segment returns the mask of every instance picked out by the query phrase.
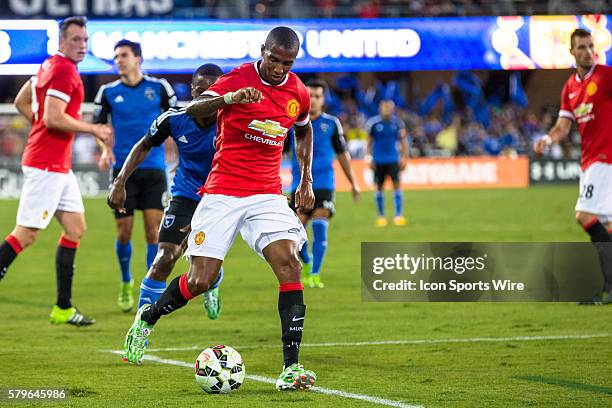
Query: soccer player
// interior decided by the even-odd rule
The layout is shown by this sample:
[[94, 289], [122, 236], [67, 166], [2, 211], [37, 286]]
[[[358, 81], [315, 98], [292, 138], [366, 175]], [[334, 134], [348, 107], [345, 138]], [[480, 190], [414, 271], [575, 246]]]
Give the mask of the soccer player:
[[298, 258], [298, 251], [306, 239], [305, 230], [283, 195], [280, 168], [283, 144], [289, 129], [295, 125], [296, 149], [302, 172], [295, 200], [298, 211], [311, 209], [314, 203], [311, 168], [312, 154], [312, 129], [309, 117], [310, 100], [308, 91], [298, 77], [290, 71], [300, 48], [298, 35], [288, 27], [276, 27], [269, 33], [261, 50], [262, 59], [253, 63], [243, 64], [222, 77], [200, 97], [188, 105], [187, 114], [196, 117], [207, 116], [218, 110], [216, 150], [211, 171], [201, 191], [204, 195], [193, 216], [186, 254], [190, 260], [189, 272], [173, 279], [156, 303], [140, 307], [132, 326], [127, 333], [124, 345], [126, 359], [131, 362], [141, 363], [149, 334], [160, 318], [185, 306], [190, 299], [207, 290], [216, 280], [224, 258], [239, 231], [250, 247], [269, 263], [279, 282], [278, 308], [281, 320], [284, 367], [276, 382], [276, 388], [280, 390], [308, 389], [316, 381], [316, 375], [298, 363], [299, 347], [301, 341], [305, 314], [301, 276], [301, 264]]
[[[172, 137], [178, 146], [179, 162], [171, 189], [172, 199], [166, 210], [159, 234], [159, 250], [146, 276], [141, 283], [138, 307], [156, 302], [166, 288], [166, 281], [182, 252], [181, 244], [186, 237], [188, 232], [183, 228], [189, 225], [201, 197], [197, 193], [199, 187], [203, 185], [210, 171], [214, 152], [214, 141], [216, 133], [216, 113], [206, 117], [193, 118], [185, 113], [185, 109], [171, 109], [156, 118], [145, 136], [133, 147], [112, 185], [109, 194], [109, 205], [121, 213], [125, 211], [126, 191], [127, 181], [138, 165], [144, 161], [151, 150], [156, 146], [161, 146], [168, 137]], [[222, 74], [222, 70], [214, 64], [205, 64], [197, 69], [193, 75], [191, 85], [192, 98], [196, 98], [209, 88]], [[221, 302], [218, 289], [223, 273], [222, 268], [218, 279], [204, 294], [204, 305], [209, 318], [216, 319], [219, 315], [221, 308]]]
[[[116, 43], [114, 48], [115, 60], [119, 73], [120, 79], [102, 86], [95, 97], [94, 123], [107, 123], [110, 114], [114, 133], [114, 142], [113, 151], [115, 158], [112, 177], [116, 178], [131, 149], [147, 131], [151, 123], [162, 113], [175, 105], [176, 99], [173, 89], [165, 79], [159, 79], [143, 75], [141, 70], [142, 52], [140, 44], [124, 39]], [[145, 235], [147, 243], [146, 254], [147, 269], [150, 268], [158, 249], [158, 232], [164, 210], [163, 195], [167, 192], [164, 146], [154, 147], [126, 182], [127, 197], [124, 212], [114, 211], [117, 233], [115, 248], [121, 274], [121, 280], [117, 302], [121, 311], [129, 312], [134, 305], [133, 290], [133, 281], [130, 268], [132, 249], [131, 239], [134, 220], [134, 212], [137, 208], [143, 212]]]
[[574, 121], [577, 125], [581, 138], [581, 159], [580, 192], [575, 209], [577, 221], [589, 235], [599, 254], [604, 278], [603, 292], [581, 304], [612, 304], [612, 247], [610, 233], [612, 227], [612, 67], [596, 64], [593, 39], [589, 32], [583, 29], [576, 29], [570, 36], [570, 52], [575, 57], [576, 73], [568, 79], [561, 93], [561, 106], [557, 122], [545, 137], [535, 144], [536, 153], [541, 154], [546, 147], [567, 137]]
[[379, 115], [370, 118], [366, 123], [366, 129], [368, 134], [367, 157], [371, 162], [376, 185], [375, 197], [378, 216], [376, 223], [377, 227], [384, 227], [388, 224], [385, 215], [384, 192], [384, 184], [387, 177], [391, 178], [393, 185], [394, 193], [395, 215], [392, 222], [397, 226], [402, 226], [406, 225], [406, 219], [402, 214], [403, 196], [400, 184], [399, 171], [405, 169], [405, 158], [407, 154], [405, 125], [402, 120], [394, 115], [395, 104], [390, 100], [382, 100], [379, 105]]
[[84, 316], [71, 304], [71, 296], [75, 254], [86, 228], [83, 203], [77, 180], [71, 169], [72, 161], [72, 147], [75, 132], [90, 133], [105, 144], [111, 139], [111, 129], [105, 126], [80, 121], [80, 113], [84, 95], [83, 85], [76, 66], [85, 58], [88, 40], [85, 17], [67, 17], [60, 25], [59, 52], [44, 61], [36, 75], [26, 82], [20, 90], [15, 100], [16, 110], [33, 123], [21, 161], [24, 178], [15, 227], [0, 246], [0, 279], [4, 276], [8, 267], [22, 250], [33, 244], [40, 230], [46, 228], [54, 216], [62, 226], [62, 234], [59, 240], [55, 258], [57, 289], [57, 299], [50, 316], [51, 323], [81, 326], [93, 324], [95, 320]]
[[[320, 80], [312, 80], [307, 83], [310, 96], [310, 114], [313, 130], [313, 160], [312, 167], [315, 201], [313, 210], [297, 213], [300, 220], [305, 227], [312, 220], [313, 241], [312, 246], [312, 261], [308, 249], [308, 242], [304, 243], [299, 254], [304, 265], [303, 270], [303, 284], [312, 288], [323, 288], [325, 284], [321, 283], [320, 274], [321, 268], [327, 247], [327, 232], [329, 220], [335, 214], [335, 184], [333, 164], [334, 157], [337, 157], [339, 163], [351, 186], [352, 195], [355, 202], [359, 200], [360, 190], [356, 182], [350, 163], [350, 158], [346, 145], [341, 124], [338, 118], [323, 112], [327, 84]], [[292, 152], [292, 174], [293, 178], [291, 200], [291, 207], [295, 209], [295, 194], [300, 181], [300, 167], [295, 152]], [[292, 148], [291, 137], [286, 143], [285, 149]]]

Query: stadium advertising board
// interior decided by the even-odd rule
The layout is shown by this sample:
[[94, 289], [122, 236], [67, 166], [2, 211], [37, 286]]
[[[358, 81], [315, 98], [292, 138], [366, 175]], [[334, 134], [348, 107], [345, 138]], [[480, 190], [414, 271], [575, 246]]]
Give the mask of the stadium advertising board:
[[[436, 158], [430, 159], [422, 158], [410, 159], [406, 167], [400, 174], [403, 187], [409, 189], [452, 189], [485, 188], [518, 188], [529, 187], [529, 160], [525, 157], [511, 159], [491, 157], [463, 157], [461, 158]], [[374, 190], [373, 172], [367, 162], [355, 160], [351, 162], [359, 185], [365, 190]], [[335, 170], [336, 187], [338, 191], [350, 191], [350, 186], [336, 161]], [[290, 183], [291, 177], [289, 173], [288, 178]]]
[[[299, 72], [334, 72], [429, 70], [570, 68], [574, 61], [569, 52], [569, 35], [577, 27], [592, 30], [600, 64], [612, 60], [612, 27], [606, 15], [560, 16], [374, 19], [364, 20], [357, 19], [234, 21], [148, 21], [91, 21], [88, 25], [90, 40], [88, 57], [78, 66], [83, 73], [113, 73], [113, 45], [123, 37], [143, 44], [144, 70], [153, 73], [189, 73], [203, 63], [216, 63], [226, 70], [259, 57], [261, 45], [268, 31], [276, 25], [289, 25], [297, 31], [303, 42], [294, 69]], [[0, 74], [33, 74], [43, 59], [57, 51], [58, 28], [55, 20], [0, 20]]]
[[575, 183], [579, 180], [581, 168], [579, 160], [561, 159], [537, 159], [530, 162], [530, 181], [533, 183], [549, 183], [568, 182]]

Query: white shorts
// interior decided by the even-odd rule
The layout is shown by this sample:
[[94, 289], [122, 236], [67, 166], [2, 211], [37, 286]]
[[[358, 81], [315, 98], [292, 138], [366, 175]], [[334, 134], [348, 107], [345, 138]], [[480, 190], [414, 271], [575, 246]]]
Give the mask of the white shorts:
[[586, 170], [581, 172], [580, 177], [580, 194], [575, 209], [577, 211], [586, 212], [596, 215], [602, 223], [612, 222], [612, 164], [597, 162], [589, 166]]
[[223, 260], [233, 243], [239, 231], [243, 239], [251, 248], [263, 258], [263, 249], [273, 242], [285, 239], [297, 242], [300, 248], [307, 241], [306, 231], [296, 215], [289, 207], [287, 199], [284, 195], [268, 194], [262, 194], [245, 197], [236, 197], [217, 194], [205, 194], [195, 211], [191, 223], [191, 230], [188, 241], [188, 246], [185, 256], [204, 256]]
[[24, 177], [24, 182], [21, 193], [16, 223], [20, 226], [33, 228], [44, 229], [48, 226], [56, 211], [84, 213], [84, 206], [76, 177], [72, 171], [65, 173], [52, 172], [22, 165]]

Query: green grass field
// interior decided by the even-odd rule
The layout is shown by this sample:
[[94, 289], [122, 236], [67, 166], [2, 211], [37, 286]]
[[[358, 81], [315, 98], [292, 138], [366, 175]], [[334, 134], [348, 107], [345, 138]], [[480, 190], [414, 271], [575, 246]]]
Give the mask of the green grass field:
[[[342, 393], [278, 393], [272, 385], [249, 378], [235, 394], [213, 397], [200, 391], [193, 378], [193, 368], [147, 360], [142, 366], [127, 365], [107, 350], [119, 350], [133, 315], [121, 313], [115, 303], [119, 274], [114, 255], [114, 222], [102, 199], [86, 200], [88, 231], [78, 252], [73, 302], [85, 313], [98, 319], [94, 326], [82, 328], [52, 326], [47, 318], [55, 298], [54, 251], [59, 232], [56, 222], [39, 236], [39, 240], [17, 259], [0, 285], [0, 387], [68, 387], [72, 395], [67, 403], [47, 403], [43, 406], [116, 407], [187, 407], [191, 406], [300, 407], [422, 406], [433, 407], [612, 407], [612, 307], [581, 307], [567, 303], [362, 303], [360, 292], [360, 242], [365, 241], [586, 241], [587, 237], [572, 219], [577, 187], [571, 185], [516, 190], [407, 192], [405, 198], [409, 227], [375, 229], [373, 196], [365, 193], [360, 205], [353, 205], [348, 194], [338, 194], [338, 213], [331, 223], [328, 254], [322, 276], [327, 288], [305, 292], [308, 309], [300, 361], [318, 373], [318, 386]], [[282, 365], [276, 279], [265, 263], [238, 238], [225, 263], [226, 276], [222, 288], [224, 308], [219, 321], [208, 321], [198, 298], [180, 311], [161, 320], [150, 340], [151, 356], [191, 365], [202, 348], [220, 342], [238, 348], [246, 362], [247, 374], [275, 379]], [[138, 283], [145, 273], [142, 223], [138, 220], [134, 242], [133, 270]], [[0, 201], [0, 231], [6, 235], [14, 225], [17, 201]], [[370, 397], [368, 401], [351, 398], [350, 393]], [[182, 260], [176, 271], [186, 271]], [[393, 341], [397, 344], [371, 344]]]

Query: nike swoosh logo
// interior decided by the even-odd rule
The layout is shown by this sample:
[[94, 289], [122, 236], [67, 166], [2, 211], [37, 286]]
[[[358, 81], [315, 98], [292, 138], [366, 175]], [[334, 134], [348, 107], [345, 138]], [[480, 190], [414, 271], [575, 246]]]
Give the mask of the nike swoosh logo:
[[296, 321], [304, 320], [305, 317], [301, 317], [297, 318], [294, 316], [292, 319], [293, 322], [298, 322]]

